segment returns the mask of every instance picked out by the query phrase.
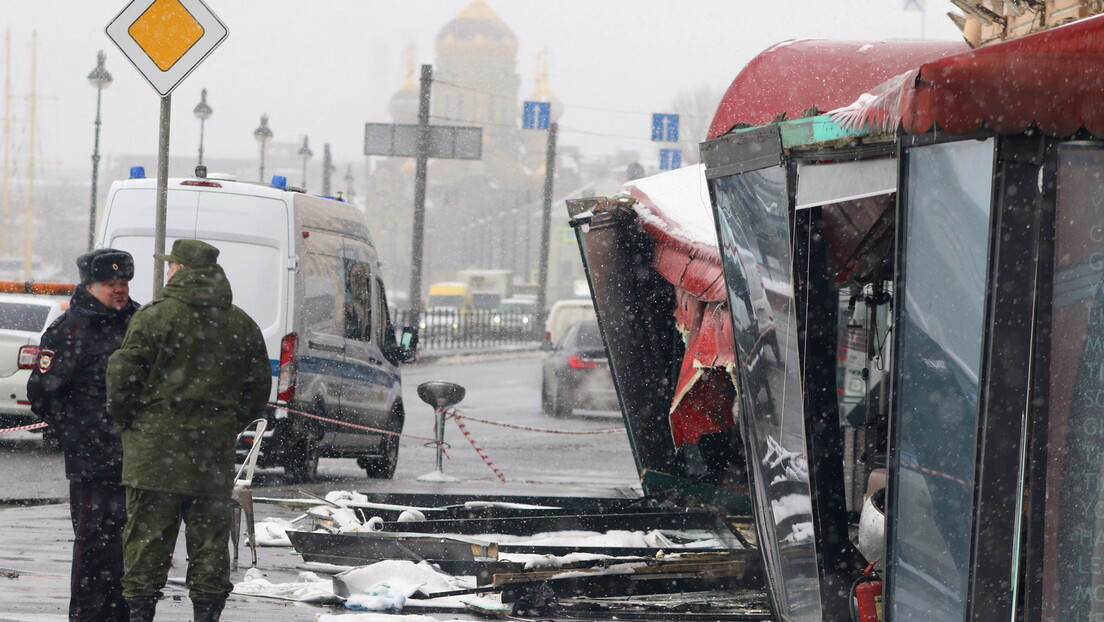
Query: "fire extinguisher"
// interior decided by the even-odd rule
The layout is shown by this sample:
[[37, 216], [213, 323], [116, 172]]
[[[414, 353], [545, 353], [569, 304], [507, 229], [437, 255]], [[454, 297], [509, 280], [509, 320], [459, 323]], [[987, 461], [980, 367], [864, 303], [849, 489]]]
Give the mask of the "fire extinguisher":
[[854, 582], [852, 588], [853, 597], [852, 602], [852, 614], [853, 622], [881, 622], [883, 618], [883, 583], [879, 575], [874, 569], [879, 560], [875, 560], [867, 566], [863, 572]]

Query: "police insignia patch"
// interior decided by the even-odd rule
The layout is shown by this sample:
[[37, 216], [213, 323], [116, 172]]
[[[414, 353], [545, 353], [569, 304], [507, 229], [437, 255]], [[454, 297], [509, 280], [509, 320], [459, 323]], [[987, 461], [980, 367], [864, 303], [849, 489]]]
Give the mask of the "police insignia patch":
[[40, 353], [38, 361], [38, 368], [41, 373], [46, 373], [50, 371], [53, 361], [55, 353], [53, 350], [47, 349], [43, 349]]

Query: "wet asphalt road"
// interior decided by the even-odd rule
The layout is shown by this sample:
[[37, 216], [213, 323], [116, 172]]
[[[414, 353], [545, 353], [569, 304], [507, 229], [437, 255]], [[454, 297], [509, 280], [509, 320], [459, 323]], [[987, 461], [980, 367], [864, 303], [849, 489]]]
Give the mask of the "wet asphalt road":
[[[254, 481], [255, 497], [303, 497], [302, 491], [322, 495], [331, 490], [444, 493], [475, 496], [480, 494], [633, 496], [637, 478], [625, 433], [566, 435], [493, 426], [468, 420], [468, 430], [507, 481], [501, 482], [451, 421], [446, 428], [446, 439], [451, 445], [443, 470], [457, 482], [429, 483], [418, 481], [418, 476], [434, 471], [436, 452], [421, 440], [404, 437], [394, 480], [368, 480], [352, 459], [322, 459], [318, 481], [310, 484], [289, 484], [279, 469], [258, 471]], [[55, 504], [24, 506], [0, 503], [0, 622], [59, 622], [66, 619], [68, 570], [73, 536], [68, 520], [67, 489], [61, 456], [44, 448], [37, 434], [0, 435], [0, 500], [38, 500]], [[614, 413], [583, 413], [555, 420], [541, 415], [539, 403], [539, 353], [529, 352], [512, 355], [453, 358], [404, 369], [404, 397], [407, 407], [406, 435], [426, 437], [433, 436], [433, 409], [416, 399], [416, 384], [428, 380], [447, 380], [467, 386], [469, 396], [459, 405], [462, 415], [526, 427], [588, 432], [620, 427], [620, 419]], [[231, 596], [223, 620], [310, 621], [319, 613], [343, 613], [347, 611], [270, 599]], [[291, 548], [260, 548], [258, 566], [274, 584], [296, 579], [301, 561]], [[191, 608], [184, 588], [170, 584], [158, 610], [157, 620], [191, 620]], [[257, 521], [271, 515], [290, 519], [300, 512], [269, 505], [257, 506]], [[186, 556], [181, 537], [170, 577], [183, 577]], [[479, 619], [463, 613], [429, 612], [436, 620]], [[248, 567], [249, 549], [242, 549], [242, 565], [231, 578], [238, 582]]]

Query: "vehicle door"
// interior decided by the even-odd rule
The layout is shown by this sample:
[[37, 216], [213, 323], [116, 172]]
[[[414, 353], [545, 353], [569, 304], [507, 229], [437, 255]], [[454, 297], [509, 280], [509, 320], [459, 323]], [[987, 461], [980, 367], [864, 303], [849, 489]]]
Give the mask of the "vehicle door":
[[[343, 266], [345, 277], [344, 304], [344, 338], [346, 363], [342, 396], [343, 411], [349, 422], [368, 427], [381, 428], [385, 425], [390, 404], [387, 402], [388, 390], [395, 381], [387, 369], [388, 364], [381, 350], [377, 330], [379, 310], [373, 286], [376, 275], [376, 257], [371, 247], [358, 240], [346, 239]], [[378, 437], [356, 429], [347, 429], [337, 442], [343, 447], [375, 447], [378, 443]]]
[[[310, 230], [302, 242], [301, 291], [296, 297], [296, 315], [300, 320], [297, 402], [308, 408], [323, 411], [322, 416], [334, 416], [341, 408], [342, 377], [345, 369], [345, 275], [343, 257], [343, 243], [340, 236], [322, 231]], [[332, 424], [323, 424], [329, 433], [338, 429]]]

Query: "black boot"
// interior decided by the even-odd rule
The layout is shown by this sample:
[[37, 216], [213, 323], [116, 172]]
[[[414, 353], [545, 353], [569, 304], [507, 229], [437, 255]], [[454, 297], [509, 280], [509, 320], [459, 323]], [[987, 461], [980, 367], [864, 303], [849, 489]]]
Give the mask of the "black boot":
[[129, 622], [153, 622], [157, 599], [156, 597], [134, 597], [132, 598], [125, 598], [129, 608]]
[[226, 597], [216, 597], [212, 598], [204, 597], [191, 597], [194, 613], [194, 622], [219, 622], [221, 614], [226, 601]]

